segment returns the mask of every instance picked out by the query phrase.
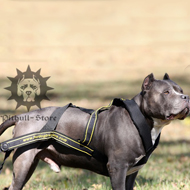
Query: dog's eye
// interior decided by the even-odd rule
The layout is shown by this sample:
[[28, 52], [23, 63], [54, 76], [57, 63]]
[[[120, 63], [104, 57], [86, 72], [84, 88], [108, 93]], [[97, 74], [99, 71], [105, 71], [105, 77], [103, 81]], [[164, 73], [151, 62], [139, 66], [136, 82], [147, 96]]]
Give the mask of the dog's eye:
[[168, 95], [169, 93], [169, 91], [165, 91], [164, 94]]
[[37, 88], [36, 86], [32, 85], [29, 86], [34, 90]]
[[24, 85], [20, 87], [23, 91], [26, 87], [27, 89], [27, 85]]

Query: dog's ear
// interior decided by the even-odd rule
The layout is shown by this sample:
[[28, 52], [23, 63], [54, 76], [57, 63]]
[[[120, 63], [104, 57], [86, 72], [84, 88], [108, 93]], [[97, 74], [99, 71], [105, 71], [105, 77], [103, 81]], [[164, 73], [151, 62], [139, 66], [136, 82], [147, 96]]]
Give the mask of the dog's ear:
[[149, 90], [151, 88], [152, 84], [152, 83], [155, 79], [153, 73], [152, 73], [146, 77], [143, 82], [142, 87], [142, 91], [147, 90]]
[[23, 80], [24, 82], [25, 76], [24, 74], [23, 77], [20, 79], [18, 79], [17, 86], [17, 95], [20, 96], [22, 95], [22, 92], [20, 88], [21, 87], [20, 84]]
[[40, 86], [39, 86], [36, 92], [37, 95], [40, 95]]
[[17, 90], [17, 95], [20, 96], [22, 95], [22, 93], [20, 89], [18, 87]]
[[166, 72], [163, 78], [163, 80], [170, 80], [170, 78], [168, 74]]

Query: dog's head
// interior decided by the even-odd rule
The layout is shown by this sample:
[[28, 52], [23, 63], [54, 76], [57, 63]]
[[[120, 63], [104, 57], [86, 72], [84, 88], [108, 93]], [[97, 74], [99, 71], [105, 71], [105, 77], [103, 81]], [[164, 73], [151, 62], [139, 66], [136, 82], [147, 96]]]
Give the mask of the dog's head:
[[170, 122], [171, 120], [178, 119], [183, 119], [188, 115], [190, 108], [189, 96], [184, 94], [182, 88], [170, 79], [169, 75], [165, 73], [163, 80], [157, 80], [155, 79], [153, 74], [149, 74], [145, 79], [142, 85], [142, 104], [145, 114], [153, 118], [158, 119], [164, 120]]
[[23, 96], [23, 101], [26, 102], [32, 102], [30, 101], [34, 102], [35, 101], [35, 97], [36, 95], [40, 95], [40, 83], [39, 79], [35, 78], [34, 74], [33, 77], [34, 78], [25, 78], [24, 74], [23, 77], [23, 78], [19, 80], [18, 79], [17, 88], [17, 95], [19, 96]]

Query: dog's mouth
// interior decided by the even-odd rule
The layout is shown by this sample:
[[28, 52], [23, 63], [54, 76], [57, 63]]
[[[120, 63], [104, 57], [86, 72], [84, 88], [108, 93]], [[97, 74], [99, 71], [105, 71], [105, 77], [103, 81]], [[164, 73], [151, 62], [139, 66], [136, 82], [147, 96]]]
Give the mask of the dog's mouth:
[[189, 111], [189, 107], [186, 107], [186, 108], [182, 110], [182, 111], [177, 114], [171, 114], [167, 116], [166, 117], [167, 120], [172, 120], [177, 119], [182, 120], [186, 118], [190, 110]]

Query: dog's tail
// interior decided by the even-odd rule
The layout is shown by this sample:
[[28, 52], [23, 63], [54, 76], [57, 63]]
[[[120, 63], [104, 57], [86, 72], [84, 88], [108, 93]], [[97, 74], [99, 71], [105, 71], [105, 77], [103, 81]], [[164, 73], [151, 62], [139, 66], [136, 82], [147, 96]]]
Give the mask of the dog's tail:
[[10, 127], [16, 124], [17, 118], [14, 116], [10, 118], [3, 122], [0, 126], [0, 134], [1, 136], [4, 132], [6, 130]]

